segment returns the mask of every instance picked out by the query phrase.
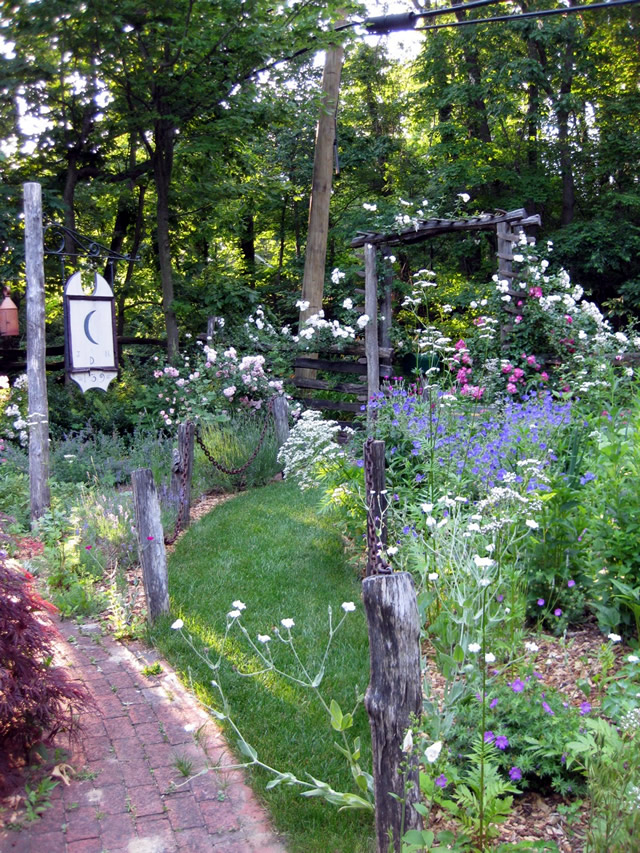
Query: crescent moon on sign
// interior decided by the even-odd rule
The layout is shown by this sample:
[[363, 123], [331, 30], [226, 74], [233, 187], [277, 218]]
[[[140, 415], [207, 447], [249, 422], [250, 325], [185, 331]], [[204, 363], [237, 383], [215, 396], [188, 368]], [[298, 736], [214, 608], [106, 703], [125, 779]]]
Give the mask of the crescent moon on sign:
[[84, 331], [87, 339], [95, 345], [98, 345], [98, 343], [92, 336], [89, 329], [89, 323], [92, 316], [95, 312], [95, 308], [94, 310], [90, 311], [85, 318], [84, 323]]

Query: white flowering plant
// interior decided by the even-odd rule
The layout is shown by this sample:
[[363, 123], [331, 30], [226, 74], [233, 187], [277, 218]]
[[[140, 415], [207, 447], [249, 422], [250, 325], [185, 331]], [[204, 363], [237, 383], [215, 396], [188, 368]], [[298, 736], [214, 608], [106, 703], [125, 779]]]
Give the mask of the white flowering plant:
[[[296, 646], [295, 635], [296, 621], [289, 617], [281, 618], [279, 624], [263, 634], [259, 632], [254, 638], [241, 622], [247, 604], [235, 599], [226, 615], [226, 626], [216, 659], [211, 658], [209, 649], [202, 649], [185, 628], [184, 620], [179, 618], [171, 625], [215, 677], [209, 681], [218, 696], [217, 707], [206, 705], [213, 717], [226, 725], [235, 739], [239, 753], [245, 758], [238, 764], [220, 765], [205, 768], [204, 773], [212, 771], [219, 772], [242, 768], [259, 767], [272, 776], [265, 788], [270, 789], [282, 785], [301, 789], [301, 796], [309, 798], [321, 798], [341, 808], [373, 812], [374, 806], [373, 775], [361, 767], [361, 742], [359, 737], [349, 740], [347, 733], [353, 726], [355, 716], [365, 697], [356, 691], [355, 705], [346, 713], [334, 699], [327, 701], [320, 689], [328, 666], [328, 659], [334, 637], [350, 614], [356, 610], [356, 604], [351, 601], [342, 602], [339, 620], [334, 620], [332, 606], [328, 606], [328, 637], [324, 650], [314, 672], [311, 665], [301, 657]], [[279, 770], [261, 760], [255, 748], [248, 743], [232, 715], [231, 707], [224, 689], [220, 669], [225, 656], [230, 633], [240, 631], [256, 664], [252, 669], [233, 668], [237, 677], [260, 678], [266, 675], [274, 675], [297, 686], [311, 690], [326, 713], [331, 730], [341, 741], [334, 745], [347, 761], [354, 784], [355, 793], [334, 790], [328, 783], [307, 774], [308, 779], [300, 779], [292, 772]], [[284, 670], [271, 649], [274, 644], [284, 648], [290, 656], [293, 671]]]
[[14, 379], [12, 384], [7, 376], [0, 375], [0, 438], [7, 440], [14, 444], [24, 447], [28, 446], [28, 426], [27, 419], [28, 415], [27, 386], [27, 377], [25, 373]]

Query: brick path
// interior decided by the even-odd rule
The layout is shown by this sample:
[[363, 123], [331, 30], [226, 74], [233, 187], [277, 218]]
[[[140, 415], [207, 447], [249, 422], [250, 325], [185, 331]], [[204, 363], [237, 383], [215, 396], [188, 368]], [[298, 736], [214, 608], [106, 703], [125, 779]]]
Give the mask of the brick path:
[[144, 676], [140, 670], [158, 660], [156, 654], [137, 644], [122, 645], [100, 634], [99, 625], [80, 628], [68, 622], [57, 625], [63, 635], [57, 651], [75, 678], [86, 683], [95, 699], [98, 709], [84, 719], [84, 730], [69, 759], [77, 775], [67, 787], [60, 783], [51, 794], [52, 807], [39, 820], [19, 831], [0, 830], [1, 853], [172, 853], [178, 851], [233, 853], [286, 853], [285, 848], [272, 831], [266, 814], [244, 782], [240, 771], [210, 772], [188, 782], [178, 766], [193, 774], [207, 766], [234, 762], [214, 721], [199, 707], [163, 660], [160, 676]]

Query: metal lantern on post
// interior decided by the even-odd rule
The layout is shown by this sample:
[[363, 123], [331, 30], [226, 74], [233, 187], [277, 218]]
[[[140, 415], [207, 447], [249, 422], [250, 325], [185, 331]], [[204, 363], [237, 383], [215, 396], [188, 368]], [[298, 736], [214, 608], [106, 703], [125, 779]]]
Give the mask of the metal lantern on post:
[[0, 337], [19, 336], [18, 308], [10, 297], [10, 288], [6, 286], [3, 289], [3, 299], [0, 305]]

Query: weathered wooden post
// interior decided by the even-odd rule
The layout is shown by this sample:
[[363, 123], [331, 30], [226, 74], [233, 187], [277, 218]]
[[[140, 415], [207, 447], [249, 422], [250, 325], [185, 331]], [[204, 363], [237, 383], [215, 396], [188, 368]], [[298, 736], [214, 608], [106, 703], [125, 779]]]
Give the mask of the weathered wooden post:
[[[420, 718], [422, 703], [418, 608], [413, 580], [409, 572], [392, 573], [383, 556], [387, 533], [385, 520], [386, 504], [384, 442], [368, 438], [364, 447], [364, 462], [368, 513], [367, 522], [367, 576], [363, 582], [363, 599], [368, 622], [371, 676], [364, 703], [369, 716], [372, 740], [377, 846], [377, 853], [387, 853], [391, 840], [393, 850], [400, 852], [402, 836], [408, 829], [421, 829], [421, 817], [412, 805], [420, 800], [419, 771], [415, 757], [402, 751], [403, 741], [413, 718]], [[404, 804], [395, 798], [392, 793], [404, 800]]]
[[288, 413], [289, 409], [287, 400], [284, 395], [278, 395], [273, 399], [272, 406], [272, 411], [274, 420], [276, 437], [278, 448], [282, 448], [289, 436], [289, 428]]
[[[413, 717], [420, 718], [422, 703], [419, 635], [419, 617], [413, 580], [408, 572], [366, 577], [363, 582], [363, 600], [368, 622], [370, 650], [370, 683], [366, 691], [364, 703], [369, 717], [372, 741], [377, 853], [387, 853], [392, 839], [394, 852], [400, 852], [402, 834], [410, 829], [421, 829], [421, 817], [412, 805], [420, 801], [419, 770], [415, 757], [402, 751], [403, 742]], [[404, 799], [404, 803], [394, 798], [392, 794]]]
[[386, 514], [388, 503], [385, 485], [385, 442], [368, 438], [364, 445], [364, 460], [365, 488], [367, 512], [367, 556], [366, 573], [367, 577], [375, 573], [384, 560], [383, 552], [386, 548], [387, 540]]
[[222, 328], [224, 324], [224, 319], [218, 316], [212, 315], [207, 318], [207, 340], [211, 339], [215, 339], [218, 329]]
[[48, 403], [46, 377], [44, 258], [41, 188], [37, 182], [24, 183], [25, 256], [27, 315], [27, 359], [30, 503], [32, 524], [43, 515], [50, 504], [49, 475], [49, 446]]
[[[369, 402], [372, 396], [378, 392], [380, 387], [379, 376], [378, 314], [376, 249], [372, 244], [365, 244], [364, 250], [365, 270], [365, 314], [370, 318], [365, 328], [365, 352], [367, 363], [367, 396]], [[375, 419], [375, 410], [369, 410], [368, 420]]]
[[178, 447], [174, 452], [170, 488], [171, 501], [176, 501], [179, 525], [180, 530], [189, 527], [190, 519], [191, 486], [194, 452], [194, 444], [195, 426], [191, 421], [178, 425]]
[[166, 556], [161, 519], [160, 505], [151, 469], [141, 468], [132, 472], [132, 482], [139, 556], [143, 574], [143, 581], [147, 605], [148, 620], [153, 623], [159, 615], [169, 612], [168, 580]]

